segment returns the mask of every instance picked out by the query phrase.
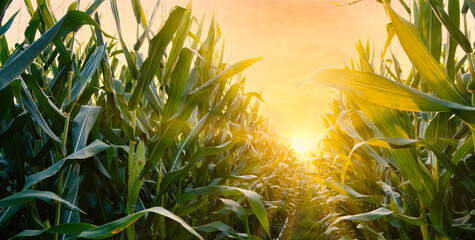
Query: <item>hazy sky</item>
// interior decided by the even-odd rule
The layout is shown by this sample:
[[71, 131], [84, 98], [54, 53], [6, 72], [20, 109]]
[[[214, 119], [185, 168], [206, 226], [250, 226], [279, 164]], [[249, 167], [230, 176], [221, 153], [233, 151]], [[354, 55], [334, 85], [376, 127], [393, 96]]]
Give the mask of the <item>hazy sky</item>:
[[[247, 78], [247, 91], [263, 91], [264, 102], [260, 111], [269, 118], [283, 136], [294, 139], [302, 144], [315, 146], [323, 133], [323, 125], [320, 116], [329, 111], [328, 105], [332, 97], [331, 89], [305, 81], [311, 74], [322, 68], [341, 68], [345, 62], [349, 62], [351, 57], [356, 56], [355, 43], [360, 39], [365, 41], [369, 37], [378, 55], [387, 37], [385, 26], [388, 22], [383, 6], [373, 0], [365, 0], [355, 5], [342, 7], [336, 6], [327, 0], [298, 1], [294, 0], [279, 1], [271, 0], [193, 0], [193, 13], [199, 20], [205, 13], [208, 21], [214, 11], [226, 44], [225, 54], [231, 63], [248, 58], [265, 57], [243, 73]], [[134, 43], [136, 29], [130, 1], [118, 0], [122, 27], [126, 40], [130, 46]], [[13, 34], [23, 31], [29, 18], [24, 10], [23, 1], [14, 1], [4, 20], [19, 9], [23, 9], [7, 37], [12, 40], [22, 41], [23, 34]], [[107, 33], [114, 34], [115, 28], [108, 0], [100, 8], [103, 28]], [[184, 5], [189, 1], [179, 0], [162, 1], [162, 8], [154, 26], [155, 32], [166, 14], [174, 4]], [[53, 8], [58, 18], [64, 14], [64, 10], [71, 1], [61, 0], [52, 0]], [[150, 16], [155, 4], [154, 0], [141, 0], [146, 15]], [[82, 0], [81, 9], [85, 8], [91, 1]]]

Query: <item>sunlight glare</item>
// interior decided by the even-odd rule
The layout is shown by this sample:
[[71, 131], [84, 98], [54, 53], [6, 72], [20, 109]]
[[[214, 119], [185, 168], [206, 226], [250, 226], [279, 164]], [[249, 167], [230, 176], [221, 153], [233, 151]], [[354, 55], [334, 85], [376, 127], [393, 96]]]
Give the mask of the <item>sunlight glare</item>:
[[300, 155], [301, 156], [305, 156], [309, 154], [312, 150], [312, 146], [311, 142], [303, 138], [297, 137], [291, 137], [290, 139], [292, 147], [293, 147], [294, 151]]

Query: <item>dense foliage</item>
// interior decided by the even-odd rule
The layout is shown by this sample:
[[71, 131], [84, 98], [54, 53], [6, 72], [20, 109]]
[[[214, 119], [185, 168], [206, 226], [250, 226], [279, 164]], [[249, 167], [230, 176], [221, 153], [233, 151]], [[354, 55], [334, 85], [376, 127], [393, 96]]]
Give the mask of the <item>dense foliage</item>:
[[[117, 27], [116, 39], [101, 31], [97, 9], [104, 0], [95, 0], [83, 11], [78, 11], [78, 1], [72, 2], [65, 16], [57, 20], [47, 0], [37, 0], [35, 4], [25, 0], [25, 5], [31, 17], [22, 43], [8, 43], [4, 35], [15, 20], [16, 13], [0, 27], [0, 126], [0, 239], [12, 237], [43, 239], [107, 238], [122, 239], [151, 239], [230, 238], [268, 239], [279, 234], [283, 222], [295, 206], [296, 195], [305, 182], [304, 172], [291, 151], [258, 112], [260, 97], [259, 93], [245, 92], [245, 80], [239, 73], [260, 59], [248, 59], [229, 66], [223, 60], [223, 48], [217, 48], [221, 33], [213, 18], [206, 35], [203, 23], [192, 16], [190, 4], [187, 8], [174, 7], [156, 34], [150, 27], [159, 3], [150, 17], [145, 16], [139, 0], [131, 1], [139, 33], [131, 51], [121, 34], [132, 34], [121, 30], [116, 0], [110, 0]], [[78, 44], [74, 31], [89, 24], [92, 31], [90, 39]], [[0, 23], [11, 1], [0, 2]], [[141, 51], [145, 42], [149, 51]]]
[[[381, 65], [376, 67], [374, 53], [370, 52], [369, 44], [365, 47], [360, 41], [357, 45], [359, 59], [343, 70], [323, 70], [316, 74], [313, 79], [328, 86], [341, 90], [341, 95], [333, 102], [332, 111], [323, 118], [328, 132], [321, 145], [321, 153], [315, 162], [318, 167], [316, 175], [320, 185], [315, 202], [325, 213], [326, 234], [334, 238], [344, 237], [374, 239], [472, 239], [475, 223], [473, 218], [475, 186], [474, 163], [475, 98], [473, 94], [475, 83], [472, 42], [469, 37], [469, 30], [473, 30], [473, 25], [467, 25], [467, 19], [475, 17], [475, 3], [470, 0], [463, 1], [463, 5], [457, 0], [421, 0], [417, 1], [401, 1], [412, 21], [406, 20], [396, 13], [387, 1], [381, 2], [391, 22], [387, 25], [388, 41], [381, 57]], [[413, 66], [403, 66], [395, 55], [386, 58], [387, 48], [395, 35]]]

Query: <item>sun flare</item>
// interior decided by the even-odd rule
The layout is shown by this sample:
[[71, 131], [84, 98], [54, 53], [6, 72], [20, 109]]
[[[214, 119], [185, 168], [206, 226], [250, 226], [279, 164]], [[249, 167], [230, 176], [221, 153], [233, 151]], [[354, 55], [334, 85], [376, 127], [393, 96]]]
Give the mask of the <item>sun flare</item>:
[[297, 153], [302, 156], [306, 156], [307, 155], [311, 152], [312, 148], [312, 146], [311, 142], [303, 138], [299, 137], [291, 137], [290, 140], [292, 147], [296, 153]]

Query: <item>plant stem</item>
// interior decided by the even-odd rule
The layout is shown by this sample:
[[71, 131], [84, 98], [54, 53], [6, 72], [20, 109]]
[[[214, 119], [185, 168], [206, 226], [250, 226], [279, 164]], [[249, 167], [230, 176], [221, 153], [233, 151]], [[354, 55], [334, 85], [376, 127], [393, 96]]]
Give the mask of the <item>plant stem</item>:
[[[128, 167], [128, 175], [127, 190], [128, 194], [127, 203], [127, 211], [129, 215], [134, 213], [134, 209], [135, 203], [130, 202], [132, 187], [134, 184], [135, 179], [133, 175], [132, 177], [134, 165], [134, 155], [135, 155], [134, 151], [135, 139], [134, 139], [130, 139], [129, 146]], [[131, 240], [135, 239], [135, 230], [133, 222], [126, 230], [127, 236], [128, 239]], [[136, 111], [134, 110], [135, 111], [131, 111], [132, 119], [132, 123], [133, 137], [135, 138], [136, 118]]]
[[[61, 146], [62, 157], [63, 159], [66, 155], [66, 145], [68, 132], [69, 124], [69, 115], [70, 114], [66, 113], [66, 117], [63, 131], [62, 148]], [[55, 221], [54, 226], [58, 226], [60, 224], [61, 212], [61, 202], [58, 201], [57, 203], [55, 215]], [[63, 170], [61, 169], [58, 174], [58, 186], [57, 190], [58, 196], [62, 196], [63, 180]], [[59, 236], [59, 234], [55, 233], [54, 238], [57, 240]], [[70, 91], [68, 93], [70, 96]]]
[[[430, 239], [429, 236], [429, 231], [428, 226], [421, 226], [421, 231], [423, 239], [426, 240]], [[423, 205], [422, 201], [419, 201], [419, 205], [421, 206], [421, 217], [425, 218], [426, 212], [424, 204]]]

